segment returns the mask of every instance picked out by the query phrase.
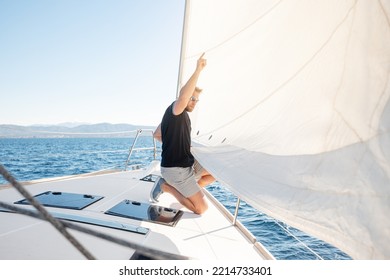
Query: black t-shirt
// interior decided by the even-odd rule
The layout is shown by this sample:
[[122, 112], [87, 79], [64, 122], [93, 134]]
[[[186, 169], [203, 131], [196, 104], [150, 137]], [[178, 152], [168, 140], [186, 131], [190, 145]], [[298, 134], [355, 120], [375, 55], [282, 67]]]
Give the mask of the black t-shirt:
[[188, 167], [192, 166], [194, 162], [194, 158], [190, 151], [191, 145], [191, 122], [189, 117], [187, 111], [184, 110], [180, 115], [174, 115], [173, 112], [173, 102], [166, 110], [161, 123], [162, 141], [162, 154], [161, 167]]

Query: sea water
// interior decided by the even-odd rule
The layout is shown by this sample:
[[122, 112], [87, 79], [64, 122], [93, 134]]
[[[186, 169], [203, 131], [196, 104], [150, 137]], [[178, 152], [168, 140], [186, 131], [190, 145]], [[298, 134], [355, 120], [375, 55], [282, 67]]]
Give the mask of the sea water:
[[[79, 174], [105, 169], [115, 168], [124, 169], [130, 147], [133, 143], [134, 138], [28, 138], [0, 139], [0, 163], [20, 181], [28, 181], [37, 179]], [[238, 218], [252, 233], [278, 260], [305, 260], [322, 258], [327, 259], [350, 259], [347, 255], [330, 245], [324, 242], [309, 236], [297, 230], [258, 211], [241, 200]], [[217, 182], [206, 188], [233, 214], [238, 199], [222, 185]], [[138, 164], [146, 166], [153, 158], [153, 152], [143, 150], [132, 153], [131, 164]], [[152, 147], [152, 141], [151, 137], [139, 137], [136, 147]], [[8, 183], [0, 175], [0, 185]], [[157, 155], [159, 160], [159, 152]]]

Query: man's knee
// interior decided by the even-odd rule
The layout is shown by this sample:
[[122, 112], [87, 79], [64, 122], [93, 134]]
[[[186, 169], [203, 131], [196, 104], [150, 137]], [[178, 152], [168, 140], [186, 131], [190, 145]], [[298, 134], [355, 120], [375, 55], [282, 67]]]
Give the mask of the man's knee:
[[206, 202], [204, 202], [204, 203], [196, 205], [195, 208], [195, 209], [194, 213], [197, 214], [201, 214], [205, 213], [208, 209], [208, 206]]
[[202, 191], [198, 191], [197, 193], [190, 197], [187, 198], [191, 201], [191, 202], [193, 206], [193, 209], [191, 209], [194, 213], [198, 214], [202, 214], [203, 213], [208, 209], [208, 205], [206, 200]]

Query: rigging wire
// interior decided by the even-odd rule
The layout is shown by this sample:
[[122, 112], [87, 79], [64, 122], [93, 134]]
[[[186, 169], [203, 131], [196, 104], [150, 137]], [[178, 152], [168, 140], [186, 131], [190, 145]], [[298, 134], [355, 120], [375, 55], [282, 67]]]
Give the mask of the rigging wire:
[[39, 216], [43, 218], [50, 223], [85, 257], [90, 260], [94, 260], [95, 258], [87, 249], [82, 246], [80, 242], [69, 233], [66, 229], [63, 223], [53, 217], [34, 197], [7, 171], [4, 166], [0, 164], [0, 174], [22, 195], [37, 209], [40, 215]]
[[81, 244], [80, 242], [67, 231], [63, 223], [56, 219], [36, 200], [17, 180], [0, 164], [0, 172], [3, 177], [20, 193], [36, 208], [40, 215], [39, 216], [43, 218], [52, 224], [71, 244], [82, 254], [88, 259], [92, 260], [96, 258]]
[[297, 237], [290, 231], [280, 223], [277, 220], [273, 219], [274, 222], [280, 227], [289, 235], [294, 238], [297, 242], [303, 246], [318, 258], [318, 259], [323, 260], [323, 259], [320, 255], [310, 248], [310, 247]]
[[37, 212], [14, 206], [0, 201], [0, 207], [21, 214], [50, 222], [75, 248], [87, 258], [91, 260], [95, 259], [95, 257], [65, 229], [68, 228], [92, 235], [99, 238], [136, 250], [140, 254], [147, 256], [153, 259], [165, 259], [174, 260], [172, 259], [182, 260], [189, 259], [188, 257], [169, 253], [154, 249], [106, 234], [72, 223], [54, 218], [18, 181], [6, 170], [4, 166], [0, 164], [0, 174], [28, 200], [38, 211], [38, 214]]
[[[136, 250], [138, 254], [144, 255], [149, 257], [153, 259], [158, 259], [165, 260], [163, 259], [175, 260], [173, 259], [182, 260], [186, 260], [190, 258], [183, 256], [169, 253], [154, 249], [119, 238], [94, 230], [81, 226], [77, 224], [65, 221], [58, 221], [66, 227], [71, 229], [91, 235], [117, 244]], [[2, 202], [0, 200], [0, 206], [11, 211], [39, 219], [45, 220], [43, 217], [34, 211], [29, 210]]]
[[[226, 127], [245, 116], [256, 109], [262, 104], [278, 93], [278, 92], [296, 78], [325, 48], [331, 41], [334, 37], [337, 32], [340, 28], [346, 22], [350, 15], [354, 10], [357, 5], [358, 0], [355, 0], [353, 4], [350, 6], [345, 15], [335, 27], [328, 37], [323, 43], [311, 56], [311, 57], [298, 68], [295, 73], [294, 73], [262, 99], [244, 112], [232, 119], [216, 128], [202, 134], [195, 138], [200, 138], [209, 135]], [[247, 27], [242, 30], [227, 40], [221, 43], [216, 46], [211, 48], [212, 49], [219, 47], [223, 45], [230, 40], [251, 26], [263, 17], [263, 15]], [[281, 3], [283, 1], [280, 1], [273, 7], [266, 13], [268, 13]]]
[[[54, 135], [92, 135], [90, 136], [99, 135], [128, 135], [134, 134], [140, 131], [154, 132], [154, 129], [139, 129], [135, 130], [121, 131], [101, 132], [73, 132], [57, 131], [37, 130], [29, 130], [30, 133], [38, 133]], [[17, 131], [21, 131], [20, 129], [10, 128], [8, 128]]]

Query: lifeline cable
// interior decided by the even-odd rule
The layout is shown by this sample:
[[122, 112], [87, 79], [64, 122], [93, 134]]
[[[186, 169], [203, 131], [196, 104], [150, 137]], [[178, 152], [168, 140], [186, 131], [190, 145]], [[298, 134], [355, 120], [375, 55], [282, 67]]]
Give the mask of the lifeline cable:
[[[129, 248], [136, 250], [137, 253], [143, 255], [150, 257], [151, 259], [170, 260], [187, 260], [191, 258], [184, 256], [166, 252], [147, 247], [130, 241], [119, 238], [91, 229], [70, 222], [64, 221], [60, 221], [65, 227], [97, 237]], [[19, 214], [25, 215], [39, 219], [46, 220], [35, 211], [29, 210], [6, 203], [0, 201], [0, 207]]]
[[[186, 260], [190, 259], [189, 257], [170, 253], [154, 249], [122, 239], [75, 224], [65, 221], [61, 221], [55, 218], [47, 212], [45, 208], [31, 196], [9, 172], [0, 164], [0, 174], [18, 190], [25, 197], [32, 203], [32, 201], [25, 196], [24, 193], [28, 195], [50, 217], [50, 220], [44, 215], [40, 211], [37, 207], [39, 213], [19, 207], [5, 203], [0, 201], [0, 206], [10, 211], [47, 221], [54, 220], [55, 224], [59, 224], [61, 228], [65, 231], [67, 236], [69, 235], [78, 244], [77, 246], [67, 238], [80, 252], [89, 259], [95, 259], [77, 240], [66, 231], [66, 228], [68, 228], [94, 236], [135, 250], [140, 254], [150, 257], [151, 259], [170, 260]], [[21, 188], [22, 192], [18, 189]], [[62, 230], [59, 231], [63, 234]], [[58, 228], [54, 225], [58, 230]]]
[[15, 179], [0, 163], [0, 174], [15, 188], [30, 202], [30, 204], [34, 206], [39, 212], [41, 217], [51, 223], [70, 243], [82, 254], [88, 259], [92, 260], [95, 259], [93, 255], [78, 242], [77, 239], [72, 236], [66, 229], [66, 228], [62, 222], [54, 218], [35, 198]]

